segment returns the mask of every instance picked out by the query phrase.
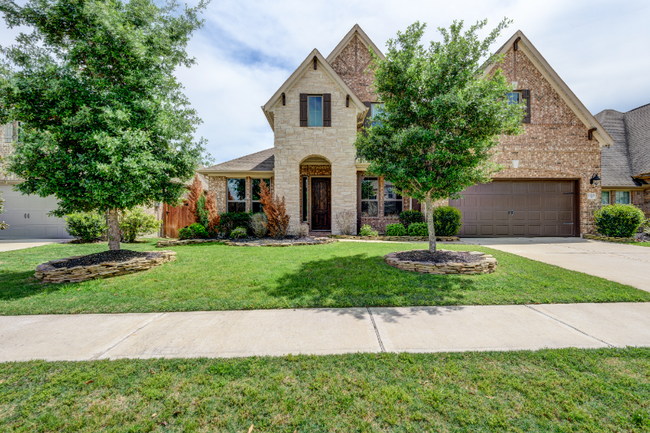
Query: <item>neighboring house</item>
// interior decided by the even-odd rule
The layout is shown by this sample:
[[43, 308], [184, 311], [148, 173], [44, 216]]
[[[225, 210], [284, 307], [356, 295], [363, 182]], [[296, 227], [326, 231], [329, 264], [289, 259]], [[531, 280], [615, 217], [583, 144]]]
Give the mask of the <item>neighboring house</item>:
[[624, 113], [613, 110], [604, 110], [595, 116], [614, 140], [613, 145], [602, 150], [602, 189], [601, 196], [603, 205], [620, 203], [627, 204], [634, 204], [645, 212], [646, 216], [650, 219], [650, 103]]
[[[338, 233], [334, 216], [340, 211], [351, 210], [356, 214], [358, 226], [368, 224], [383, 232], [386, 224], [396, 222], [401, 211], [420, 207], [417, 202], [394, 193], [388, 180], [365, 174], [368, 164], [357, 161], [354, 142], [366, 119], [382, 106], [372, 91], [373, 73], [365, 71], [371, 60], [369, 49], [382, 58], [382, 53], [359, 26], [355, 25], [327, 58], [315, 48], [262, 108], [274, 134], [274, 147], [198, 171], [208, 177], [210, 190], [216, 192], [219, 211], [260, 211], [258, 192], [260, 179], [270, 180], [274, 194], [285, 198], [292, 225], [308, 223], [310, 230]], [[465, 198], [450, 203], [463, 211], [462, 236], [577, 236], [594, 231], [593, 211], [600, 206], [601, 147], [613, 144], [613, 140], [544, 59], [522, 32], [517, 31], [499, 51], [506, 59], [499, 67], [517, 90], [508, 96], [513, 103], [526, 103], [527, 115], [523, 120], [525, 132], [517, 137], [502, 136], [495, 160], [504, 166], [490, 184], [472, 187], [462, 194]], [[488, 67], [486, 74], [492, 73], [494, 68]]]

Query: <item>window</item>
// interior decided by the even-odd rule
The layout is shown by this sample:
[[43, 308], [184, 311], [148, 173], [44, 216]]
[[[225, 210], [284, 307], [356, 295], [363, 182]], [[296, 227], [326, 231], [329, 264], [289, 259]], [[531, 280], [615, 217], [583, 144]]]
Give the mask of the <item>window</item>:
[[366, 178], [362, 180], [361, 190], [362, 208], [362, 216], [367, 217], [374, 217], [378, 216], [378, 182], [377, 178]]
[[323, 127], [323, 100], [322, 96], [308, 96], [308, 127]]
[[399, 192], [395, 190], [395, 188], [391, 182], [385, 181], [384, 184], [384, 216], [386, 217], [393, 216], [397, 217], [402, 212], [403, 206], [402, 197]]
[[510, 105], [515, 104], [519, 104], [521, 101], [521, 93], [519, 92], [508, 92], [507, 95], [508, 102]]
[[308, 177], [303, 175], [302, 180], [302, 221], [307, 223], [308, 219], [308, 208], [309, 210], [308, 201], [309, 196], [308, 183]]
[[245, 201], [246, 193], [246, 179], [227, 179], [228, 195], [227, 212], [246, 212], [246, 205]]
[[608, 191], [602, 191], [601, 194], [601, 204], [604, 205], [609, 205], [610, 203], [610, 192]]
[[260, 185], [261, 181], [264, 181], [267, 187], [270, 189], [270, 179], [252, 179], [251, 185], [252, 187], [252, 213], [258, 213], [263, 212], [263, 208], [261, 203], [259, 202], [260, 198]]
[[630, 191], [614, 191], [614, 203], [617, 204], [630, 204]]
[[371, 126], [375, 126], [383, 124], [382, 123], [380, 119], [382, 118], [384, 111], [384, 104], [382, 103], [371, 103], [370, 111], [369, 115], [372, 120], [371, 121]]

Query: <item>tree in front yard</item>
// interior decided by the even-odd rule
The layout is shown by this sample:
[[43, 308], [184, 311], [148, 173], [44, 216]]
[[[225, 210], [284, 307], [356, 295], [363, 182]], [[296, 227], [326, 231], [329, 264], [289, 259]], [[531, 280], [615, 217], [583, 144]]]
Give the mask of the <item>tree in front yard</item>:
[[519, 134], [524, 111], [523, 105], [509, 105], [506, 95], [512, 89], [499, 69], [490, 76], [484, 76], [481, 59], [488, 57], [488, 62], [498, 62], [501, 58], [489, 56], [489, 48], [509, 22], [504, 20], [482, 41], [477, 34], [488, 22], [484, 19], [463, 32], [463, 22], [454, 22], [449, 29], [439, 28], [444, 41], [431, 43], [427, 50], [420, 42], [426, 25], [417, 22], [388, 42], [388, 51], [384, 60], [373, 54], [374, 91], [384, 106], [383, 113], [373, 120], [374, 125], [359, 134], [356, 143], [358, 157], [369, 162], [368, 173], [384, 176], [406, 195], [426, 203], [430, 251], [437, 251], [432, 208], [435, 201], [448, 198], [458, 198], [461, 191], [474, 184], [489, 182], [491, 174], [500, 168], [489, 160], [498, 144], [499, 134]]
[[[5, 162], [4, 157], [0, 154], [0, 178], [6, 177]], [[2, 192], [0, 192], [0, 213], [1, 215], [4, 211], [4, 204], [5, 200], [2, 196]], [[0, 221], [0, 230], [4, 230], [10, 226], [3, 221]]]
[[16, 45], [0, 48], [5, 59], [0, 74], [0, 122], [11, 120], [22, 121], [21, 135], [8, 169], [25, 180], [16, 187], [23, 193], [57, 197], [55, 216], [92, 211], [109, 212], [109, 248], [116, 251], [120, 246], [119, 212], [138, 206], [152, 206], [155, 202], [176, 203], [184, 190], [183, 182], [191, 177], [202, 158], [203, 140], [195, 141], [193, 135], [201, 121], [185, 96], [173, 72], [180, 66], [190, 67], [196, 61], [185, 52], [191, 33], [203, 25], [199, 15], [206, 3], [180, 11], [174, 0], [159, 8], [153, 0], [29, 0], [21, 6], [10, 0], [0, 0], [0, 8], [8, 27], [31, 27], [31, 33], [18, 36]]

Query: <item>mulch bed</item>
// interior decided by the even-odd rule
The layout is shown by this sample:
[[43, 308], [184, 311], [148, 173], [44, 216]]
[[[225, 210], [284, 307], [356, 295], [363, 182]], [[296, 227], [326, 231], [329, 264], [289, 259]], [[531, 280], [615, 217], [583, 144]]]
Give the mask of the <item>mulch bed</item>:
[[148, 252], [138, 252], [130, 250], [110, 250], [104, 252], [87, 255], [56, 263], [52, 263], [51, 265], [56, 268], [71, 268], [77, 266], [90, 266], [110, 262], [123, 262], [135, 258], [146, 257]]
[[480, 261], [481, 257], [478, 256], [465, 251], [454, 251], [444, 250], [433, 253], [427, 250], [413, 250], [398, 253], [397, 258], [401, 260], [428, 263], [471, 263]]

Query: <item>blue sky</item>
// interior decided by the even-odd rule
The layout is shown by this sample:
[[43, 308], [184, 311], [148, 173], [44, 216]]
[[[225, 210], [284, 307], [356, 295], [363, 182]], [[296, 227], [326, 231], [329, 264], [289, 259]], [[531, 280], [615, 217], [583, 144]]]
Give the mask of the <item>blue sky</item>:
[[[313, 49], [318, 48], [325, 57], [355, 23], [359, 24], [381, 50], [387, 40], [416, 20], [428, 23], [425, 41], [438, 40], [437, 26], [447, 26], [455, 19], [462, 19], [469, 23], [488, 17], [490, 27], [505, 17], [515, 20], [495, 45], [495, 50], [518, 29], [523, 31], [560, 76], [593, 114], [607, 108], [625, 111], [650, 103], [650, 24], [650, 3], [646, 0], [631, 0], [624, 2], [589, 0], [519, 0], [393, 1], [377, 0], [373, 2], [286, 0], [262, 1], [252, 0], [213, 0], [205, 13], [205, 27], [195, 34], [187, 49], [199, 62], [190, 69], [179, 69], [177, 75], [185, 87], [186, 93], [204, 121], [197, 134], [207, 139], [209, 152], [220, 162], [272, 147], [273, 134], [260, 108]], [[0, 28], [0, 44], [7, 45], [16, 33]]]

